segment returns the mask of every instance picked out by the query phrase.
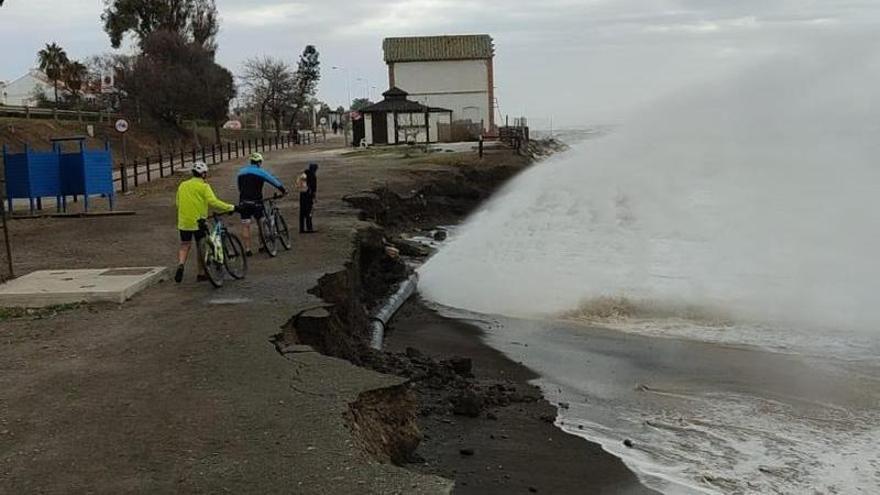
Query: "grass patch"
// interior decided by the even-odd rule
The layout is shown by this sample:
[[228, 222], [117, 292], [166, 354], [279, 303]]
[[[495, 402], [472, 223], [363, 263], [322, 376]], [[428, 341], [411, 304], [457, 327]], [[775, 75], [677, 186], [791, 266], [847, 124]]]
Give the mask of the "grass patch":
[[56, 305], [39, 308], [22, 308], [16, 307], [4, 308], [0, 308], [0, 322], [21, 319], [31, 319], [35, 320], [52, 318], [63, 312], [85, 307], [85, 303], [69, 303], [67, 304]]

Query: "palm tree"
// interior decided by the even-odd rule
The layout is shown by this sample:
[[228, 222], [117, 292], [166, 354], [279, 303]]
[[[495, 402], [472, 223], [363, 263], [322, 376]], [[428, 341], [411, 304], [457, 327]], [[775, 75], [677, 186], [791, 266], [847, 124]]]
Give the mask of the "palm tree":
[[72, 61], [65, 65], [62, 70], [62, 78], [66, 87], [70, 91], [72, 99], [77, 100], [83, 87], [87, 83], [88, 73], [88, 69], [85, 65], [78, 61]]
[[39, 68], [53, 81], [55, 108], [58, 109], [58, 81], [61, 79], [64, 68], [68, 65], [69, 60], [65, 51], [60, 46], [53, 42], [38, 52], [38, 58]]

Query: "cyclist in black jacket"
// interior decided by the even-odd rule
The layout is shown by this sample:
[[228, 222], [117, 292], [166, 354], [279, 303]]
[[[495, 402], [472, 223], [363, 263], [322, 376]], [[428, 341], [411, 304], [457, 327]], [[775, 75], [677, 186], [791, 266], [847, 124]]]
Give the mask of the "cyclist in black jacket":
[[252, 219], [260, 220], [263, 216], [263, 185], [268, 182], [279, 191], [282, 195], [286, 195], [286, 190], [281, 182], [273, 175], [261, 168], [263, 158], [260, 153], [252, 153], [249, 158], [249, 164], [239, 170], [237, 181], [240, 195], [240, 210], [242, 225], [242, 236], [247, 256], [252, 256], [250, 226]]

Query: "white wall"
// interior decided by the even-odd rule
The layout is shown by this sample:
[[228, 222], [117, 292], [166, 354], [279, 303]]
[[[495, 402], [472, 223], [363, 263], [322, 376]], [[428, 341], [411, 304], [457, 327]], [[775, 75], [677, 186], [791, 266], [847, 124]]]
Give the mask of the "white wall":
[[[42, 88], [44, 92], [49, 98], [53, 98], [53, 90], [51, 85], [48, 85], [28, 74], [6, 84], [0, 93], [0, 101], [7, 105], [14, 106], [34, 106], [37, 102], [34, 96], [36, 87]], [[5, 93], [5, 101], [2, 95]]]
[[[413, 142], [417, 144], [425, 143], [426, 138], [425, 134], [426, 130], [424, 114], [418, 113], [414, 114], [398, 114], [398, 143]], [[439, 123], [444, 123], [449, 124], [451, 121], [449, 114], [445, 113], [431, 112], [429, 116], [428, 124], [429, 142], [437, 142], [439, 137]]]
[[397, 144], [397, 141], [395, 141], [395, 133], [394, 114], [389, 112], [386, 116], [387, 134], [388, 144]]
[[[372, 145], [373, 143], [372, 118], [372, 114], [366, 113], [368, 114], [363, 114], [364, 119], [365, 131], [365, 139], [367, 145]], [[360, 143], [357, 144], [360, 145]]]
[[413, 93], [440, 93], [454, 91], [488, 91], [488, 68], [485, 60], [466, 60], [464, 61], [405, 62], [394, 64], [395, 85], [405, 91]]
[[490, 121], [489, 86], [489, 74], [487, 60], [467, 60], [465, 61], [447, 61], [395, 63], [393, 68], [396, 86], [409, 93], [409, 99], [430, 106], [453, 110], [453, 120], [470, 119], [475, 122], [483, 121], [484, 128], [488, 130]]

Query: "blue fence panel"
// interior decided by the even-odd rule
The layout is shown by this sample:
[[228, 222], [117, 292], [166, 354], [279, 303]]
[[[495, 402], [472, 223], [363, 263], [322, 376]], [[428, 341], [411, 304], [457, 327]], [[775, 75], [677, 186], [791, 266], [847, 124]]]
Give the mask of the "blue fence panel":
[[46, 197], [55, 197], [59, 196], [60, 186], [60, 179], [59, 156], [57, 152], [54, 151], [50, 152], [28, 152], [28, 160], [30, 175], [30, 190], [31, 196], [35, 198]]
[[10, 211], [12, 211], [13, 199], [29, 199], [31, 212], [33, 212], [35, 204], [39, 205], [41, 197], [53, 197], [58, 198], [60, 194], [60, 156], [57, 148], [53, 145], [53, 150], [41, 152], [33, 151], [26, 145], [24, 153], [9, 153], [4, 145], [3, 152], [7, 185], [6, 190]]
[[111, 195], [115, 192], [112, 173], [112, 153], [108, 150], [102, 150], [98, 151], [86, 151], [83, 155], [83, 167], [85, 188], [86, 194], [100, 194]]
[[27, 154], [23, 153], [14, 154], [10, 153], [4, 153], [4, 158], [6, 182], [6, 193], [8, 198], [30, 198], [29, 190], [30, 188]]
[[77, 196], [85, 194], [83, 166], [83, 154], [78, 151], [74, 153], [63, 153], [60, 160], [61, 178], [61, 194], [64, 196]]

